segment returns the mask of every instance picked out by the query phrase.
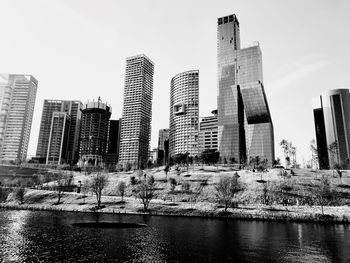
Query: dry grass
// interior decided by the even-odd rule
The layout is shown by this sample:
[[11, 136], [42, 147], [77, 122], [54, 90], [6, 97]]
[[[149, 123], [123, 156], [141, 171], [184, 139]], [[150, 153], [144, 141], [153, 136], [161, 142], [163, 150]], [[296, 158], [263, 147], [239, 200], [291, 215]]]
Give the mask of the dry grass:
[[[143, 171], [149, 176], [154, 176], [158, 193], [157, 199], [151, 202], [150, 209], [152, 214], [218, 217], [222, 216], [227, 217], [268, 220], [322, 221], [327, 220], [339, 222], [350, 222], [350, 174], [347, 170], [343, 172], [342, 181], [332, 175], [332, 171], [321, 171], [317, 173], [306, 169], [295, 169], [295, 175], [288, 178], [282, 177], [279, 169], [273, 169], [263, 175], [263, 180], [267, 182], [269, 189], [268, 193], [271, 201], [269, 205], [262, 204], [263, 184], [258, 182], [261, 174], [243, 170], [238, 172], [240, 179], [245, 186], [245, 190], [238, 194], [235, 201], [239, 204], [239, 208], [229, 208], [229, 214], [223, 214], [221, 206], [216, 203], [214, 186], [221, 176], [233, 176], [235, 172], [229, 167], [196, 166], [188, 169], [182, 167], [182, 172], [179, 176], [173, 168], [169, 173], [167, 179], [162, 167]], [[81, 194], [73, 193], [64, 193], [61, 204], [55, 205], [58, 195], [54, 192], [28, 189], [25, 195], [25, 205], [19, 205], [10, 194], [6, 203], [0, 204], [3, 206], [36, 209], [79, 211], [90, 211], [96, 204], [96, 198], [89, 192]], [[108, 173], [109, 183], [102, 198], [102, 203], [105, 207], [100, 212], [117, 213], [137, 213], [141, 211], [142, 207], [141, 203], [133, 197], [129, 178], [133, 176], [138, 180], [143, 180], [143, 176], [139, 177], [139, 171], [133, 172]], [[330, 206], [325, 207], [325, 216], [320, 216], [321, 210], [313, 194], [322, 174], [329, 178], [334, 198], [330, 202]], [[124, 181], [127, 187], [123, 204], [121, 198], [116, 196], [118, 181]], [[94, 175], [85, 175], [81, 173], [75, 173], [75, 182], [86, 182]], [[301, 205], [284, 206], [279, 203], [280, 198], [289, 199], [291, 203]], [[174, 178], [177, 183], [174, 192], [170, 191], [169, 178]], [[181, 185], [184, 181], [190, 184], [190, 190], [186, 192], [182, 191]]]

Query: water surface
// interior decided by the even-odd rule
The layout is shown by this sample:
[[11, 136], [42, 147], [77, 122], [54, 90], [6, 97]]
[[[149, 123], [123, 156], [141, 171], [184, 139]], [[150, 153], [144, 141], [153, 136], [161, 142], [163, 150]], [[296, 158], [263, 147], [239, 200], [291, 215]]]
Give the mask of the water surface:
[[72, 226], [75, 222], [88, 222], [97, 218], [93, 214], [6, 210], [0, 210], [0, 259], [4, 262], [167, 262], [338, 262], [350, 262], [350, 227], [343, 225], [329, 225], [298, 223], [284, 223], [249, 221], [194, 218], [116, 215], [101, 215], [99, 219], [114, 222], [137, 223], [145, 223], [149, 227], [139, 228], [115, 229], [106, 229], [84, 228]]

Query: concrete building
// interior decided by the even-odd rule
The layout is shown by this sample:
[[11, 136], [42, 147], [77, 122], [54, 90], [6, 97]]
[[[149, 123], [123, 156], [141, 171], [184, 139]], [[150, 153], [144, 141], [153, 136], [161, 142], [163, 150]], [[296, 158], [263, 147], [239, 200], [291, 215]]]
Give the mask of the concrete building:
[[158, 139], [158, 147], [157, 160], [159, 165], [167, 163], [169, 156], [169, 129], [161, 129], [159, 130]]
[[121, 135], [120, 144], [119, 163], [123, 164], [130, 163], [138, 165], [136, 166], [146, 165], [148, 159], [149, 145], [151, 133], [152, 104], [153, 90], [153, 78], [154, 66], [152, 61], [144, 55], [137, 55], [126, 59], [126, 68], [123, 109], [122, 114]]
[[0, 77], [0, 162], [4, 163], [11, 162], [19, 163], [26, 160], [31, 128], [36, 96], [38, 81], [33, 76], [27, 75], [1, 74]]
[[82, 112], [81, 122], [80, 143], [79, 154], [80, 152], [80, 158], [79, 162], [80, 166], [85, 166], [89, 165], [94, 166], [100, 166], [100, 167], [104, 165], [107, 148], [108, 139], [109, 121], [111, 114], [111, 107], [105, 103], [101, 102], [100, 97], [97, 102], [89, 102], [83, 105]]
[[349, 169], [350, 147], [350, 95], [348, 89], [335, 89], [323, 93], [318, 97], [313, 100], [313, 108], [315, 127], [318, 155], [320, 169], [326, 169], [333, 168], [337, 164], [344, 168]]
[[[39, 134], [36, 155], [36, 160], [42, 163], [61, 164], [67, 163], [68, 164], [74, 164], [78, 162], [79, 158], [79, 139], [82, 103], [80, 101], [60, 100], [44, 100]], [[52, 133], [59, 137], [66, 138], [66, 142], [63, 138], [60, 142], [67, 146], [58, 147], [50, 144], [52, 143], [56, 144], [57, 141], [54, 142], [49, 138], [52, 137]], [[63, 134], [68, 131], [67, 137]], [[61, 130], [61, 134], [57, 133]]]
[[149, 150], [148, 160], [152, 162], [153, 163], [157, 163], [158, 155], [158, 150], [157, 148], [153, 148], [150, 152]]
[[258, 156], [262, 159], [267, 159], [272, 166], [274, 158], [274, 141], [273, 126], [263, 85], [262, 62], [261, 50], [257, 42], [253, 46], [241, 49], [240, 44], [239, 22], [235, 15], [225, 16], [218, 19], [217, 49], [218, 73], [218, 146], [221, 157], [232, 162], [243, 162], [248, 159]]
[[171, 81], [170, 100], [170, 114], [169, 145], [170, 157], [180, 153], [189, 153], [190, 156], [196, 156], [199, 154], [198, 149], [198, 144], [199, 100], [199, 70], [192, 70], [180, 73], [173, 77]]
[[214, 116], [202, 117], [200, 122], [199, 137], [199, 154], [200, 154], [205, 150], [211, 149], [214, 150], [218, 150], [218, 127], [217, 110], [213, 110], [215, 111], [212, 111], [213, 115]]
[[106, 159], [105, 161], [106, 165], [116, 165], [118, 162], [120, 146], [120, 141], [121, 123], [121, 119], [117, 120], [110, 120], [109, 123], [108, 144], [107, 150]]

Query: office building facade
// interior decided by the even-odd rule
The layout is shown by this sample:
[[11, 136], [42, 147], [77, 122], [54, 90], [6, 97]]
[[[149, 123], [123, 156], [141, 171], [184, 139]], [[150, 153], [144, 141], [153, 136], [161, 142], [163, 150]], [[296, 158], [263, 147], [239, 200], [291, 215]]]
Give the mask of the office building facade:
[[[79, 159], [79, 139], [82, 103], [80, 101], [58, 100], [44, 100], [39, 134], [36, 155], [36, 160], [42, 163], [61, 164], [75, 164]], [[62, 135], [65, 139], [64, 134], [68, 129], [67, 141], [63, 143], [67, 143], [67, 146], [58, 148], [51, 144], [50, 137], [53, 132], [58, 137], [57, 131], [62, 131]], [[50, 149], [51, 153], [47, 154]], [[56, 157], [60, 155], [60, 159]], [[63, 151], [58, 151], [59, 148]], [[65, 119], [64, 122], [61, 118]]]
[[200, 124], [199, 135], [199, 151], [200, 155], [204, 150], [218, 150], [218, 127], [217, 110], [212, 111], [213, 115], [211, 116], [201, 118]]
[[182, 72], [173, 77], [171, 81], [170, 100], [170, 114], [169, 145], [170, 156], [182, 153], [182, 154], [189, 153], [190, 156], [198, 156], [198, 136], [199, 128], [198, 130], [199, 114], [199, 70], [192, 70], [190, 71]]
[[123, 164], [130, 163], [138, 166], [142, 166], [146, 165], [148, 158], [149, 147], [151, 132], [152, 104], [153, 92], [153, 78], [154, 66], [152, 61], [146, 55], [137, 55], [126, 59], [126, 70], [125, 77], [124, 98], [122, 116], [120, 146], [119, 163]]
[[37, 90], [38, 82], [32, 75], [19, 75], [9, 74], [11, 75], [2, 74], [0, 77], [0, 161], [5, 163], [10, 162], [20, 163], [26, 160], [31, 128]]
[[111, 120], [110, 119], [109, 124], [108, 143], [106, 159], [105, 161], [106, 165], [116, 165], [118, 162], [120, 146], [120, 141], [121, 123], [121, 119], [118, 120]]
[[263, 84], [262, 63], [262, 57], [260, 48], [257, 43], [250, 47], [244, 48], [240, 47], [239, 21], [235, 15], [218, 18], [217, 50], [218, 72], [218, 146], [221, 157], [233, 163], [241, 163], [258, 156], [262, 159], [267, 159], [272, 166], [274, 158], [274, 141], [273, 126]]
[[53, 112], [52, 117], [48, 145], [46, 161], [46, 164], [58, 164], [67, 163], [68, 150], [69, 138], [70, 125], [71, 119], [67, 112], [61, 112], [55, 111], [57, 112]]
[[350, 95], [348, 89], [335, 89], [323, 93], [318, 97], [313, 100], [313, 108], [315, 127], [317, 146], [319, 165], [320, 169], [325, 169], [334, 168], [336, 164], [345, 169], [349, 169], [350, 147]]
[[105, 163], [105, 158], [107, 151], [108, 136], [109, 126], [109, 121], [111, 114], [111, 107], [105, 103], [102, 102], [99, 97], [98, 101], [89, 102], [83, 105], [82, 109], [80, 139], [80, 145], [79, 152], [80, 156], [79, 165], [82, 166], [97, 166], [102, 167]]
[[158, 144], [157, 163], [160, 165], [167, 163], [169, 158], [169, 129], [160, 129], [158, 135]]

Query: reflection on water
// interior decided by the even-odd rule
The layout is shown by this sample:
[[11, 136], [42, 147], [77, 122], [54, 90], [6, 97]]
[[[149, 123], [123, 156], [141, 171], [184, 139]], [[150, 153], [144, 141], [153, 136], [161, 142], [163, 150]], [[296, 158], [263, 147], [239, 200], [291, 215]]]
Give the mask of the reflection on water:
[[73, 227], [73, 223], [95, 220], [94, 215], [89, 214], [25, 211], [0, 210], [0, 262], [26, 262], [163, 262], [167, 261], [192, 262], [350, 262], [350, 230], [348, 226], [340, 225], [329, 225], [265, 222], [188, 218], [106, 215], [101, 215], [99, 219], [118, 222], [146, 223], [149, 227], [141, 228], [115, 229], [97, 229]]

